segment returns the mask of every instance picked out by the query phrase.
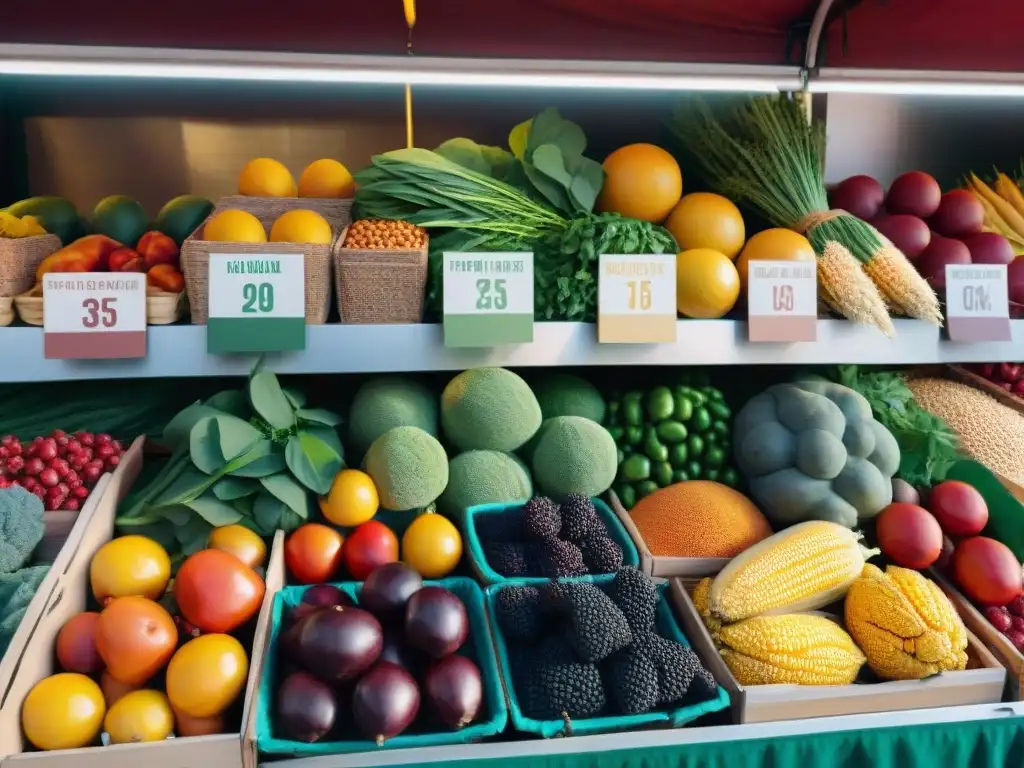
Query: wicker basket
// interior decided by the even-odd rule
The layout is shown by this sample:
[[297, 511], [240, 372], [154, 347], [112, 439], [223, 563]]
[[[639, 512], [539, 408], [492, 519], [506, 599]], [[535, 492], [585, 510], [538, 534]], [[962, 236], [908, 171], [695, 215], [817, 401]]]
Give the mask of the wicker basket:
[[62, 246], [60, 238], [51, 234], [15, 239], [0, 238], [0, 297], [14, 297], [30, 289], [35, 282], [36, 271], [40, 263], [48, 256], [59, 250]]
[[[164, 325], [176, 322], [182, 315], [183, 293], [169, 293], [147, 286], [147, 325]], [[37, 286], [13, 299], [19, 317], [27, 324], [39, 326], [44, 325], [44, 315], [42, 291], [41, 286]]]
[[15, 317], [15, 313], [13, 305], [13, 297], [0, 297], [0, 327], [4, 327], [10, 325], [13, 321]]
[[428, 270], [428, 241], [418, 250], [375, 250], [342, 248], [346, 232], [343, 232], [333, 252], [335, 289], [340, 317], [343, 324], [413, 324], [421, 322]]
[[[305, 270], [305, 315], [307, 324], [320, 325], [326, 322], [330, 308], [330, 289], [331, 246], [287, 243], [227, 243], [207, 241], [200, 239], [205, 222], [184, 241], [181, 250], [181, 264], [185, 279], [192, 324], [206, 324], [208, 316], [208, 270], [210, 253], [239, 254], [303, 254]], [[253, 214], [269, 230], [276, 218], [286, 211], [298, 209], [309, 209], [320, 213], [331, 225], [337, 241], [339, 233], [343, 234], [350, 220], [352, 200], [347, 199], [287, 198], [272, 198], [229, 196], [219, 200], [213, 214], [226, 209], [241, 209]]]

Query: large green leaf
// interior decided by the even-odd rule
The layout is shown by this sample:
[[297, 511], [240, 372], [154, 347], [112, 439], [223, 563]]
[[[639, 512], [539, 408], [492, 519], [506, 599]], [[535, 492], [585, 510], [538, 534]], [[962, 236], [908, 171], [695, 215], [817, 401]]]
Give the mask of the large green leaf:
[[342, 457], [340, 449], [340, 441], [333, 430], [319, 429], [304, 429], [289, 438], [285, 451], [285, 455], [288, 467], [299, 482], [317, 494], [323, 495], [329, 492], [332, 481], [342, 466]]
[[235, 523], [242, 519], [242, 514], [235, 509], [230, 503], [222, 501], [214, 496], [212, 492], [207, 492], [198, 498], [187, 502], [186, 505], [212, 526], [218, 527]]
[[233, 460], [252, 448], [263, 436], [259, 430], [246, 421], [231, 415], [222, 415], [216, 417], [219, 439], [219, 445], [221, 453], [228, 461]]
[[300, 420], [329, 427], [334, 427], [341, 423], [342, 419], [339, 415], [325, 409], [305, 409], [304, 408], [296, 410], [296, 415]]
[[243, 477], [237, 477], [229, 475], [221, 478], [213, 485], [212, 490], [215, 496], [222, 501], [231, 501], [251, 495], [259, 491], [260, 488], [259, 483], [251, 479]]
[[260, 531], [265, 535], [270, 536], [278, 528], [283, 515], [288, 509], [286, 504], [268, 492], [262, 492], [256, 497], [253, 507], [253, 517]]
[[293, 408], [297, 410], [303, 408], [306, 403], [306, 395], [301, 391], [291, 387], [284, 387], [283, 391]]
[[188, 448], [192, 429], [197, 422], [203, 418], [220, 415], [221, 411], [198, 402], [186, 407], [171, 419], [165, 427], [162, 438], [165, 445], [175, 451]]
[[149, 507], [165, 507], [178, 505], [191, 498], [197, 497], [203, 493], [211, 478], [189, 463], [182, 469], [180, 473], [169, 486], [150, 502]]
[[204, 473], [212, 475], [219, 471], [225, 463], [225, 458], [221, 451], [218, 424], [218, 416], [208, 416], [198, 420], [191, 429], [189, 443], [190, 457], [193, 464]]
[[240, 466], [231, 469], [229, 474], [237, 477], [256, 478], [264, 477], [282, 471], [286, 466], [284, 451], [272, 440], [264, 439], [250, 450], [245, 456], [246, 462], [239, 461]]
[[249, 395], [250, 401], [256, 413], [275, 429], [283, 430], [292, 428], [295, 424], [295, 412], [288, 398], [283, 391], [277, 378], [272, 372], [259, 372], [252, 376], [249, 382]]
[[161, 511], [163, 517], [176, 526], [182, 526], [187, 525], [194, 515], [191, 509], [184, 505], [175, 505], [162, 508]]
[[305, 520], [309, 518], [311, 510], [311, 498], [308, 490], [286, 471], [261, 478], [260, 482], [265, 489]]
[[208, 407], [217, 409], [224, 413], [245, 419], [249, 416], [249, 404], [245, 393], [241, 390], [233, 389], [220, 391], [208, 399], [205, 404]]

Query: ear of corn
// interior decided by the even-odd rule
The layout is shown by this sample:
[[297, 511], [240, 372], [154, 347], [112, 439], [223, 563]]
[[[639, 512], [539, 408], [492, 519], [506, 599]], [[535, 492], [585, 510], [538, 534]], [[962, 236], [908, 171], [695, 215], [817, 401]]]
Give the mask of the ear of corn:
[[709, 577], [705, 577], [698, 582], [692, 594], [692, 599], [698, 614], [717, 643], [717, 635], [722, 623], [710, 614], [710, 590], [713, 580]]
[[750, 548], [729, 562], [714, 580], [709, 591], [709, 612], [715, 619], [729, 623], [764, 614], [792, 613], [815, 610], [842, 598], [863, 569], [866, 556], [877, 554], [878, 550], [865, 550], [859, 543], [860, 535], [843, 526], [825, 521], [808, 521], [779, 532]]
[[862, 575], [850, 588], [845, 601], [845, 621], [851, 635], [863, 651], [872, 670], [882, 678], [891, 680], [920, 679], [945, 671], [965, 669], [967, 664], [967, 633], [962, 621], [949, 600], [935, 584], [916, 571], [890, 566], [884, 573], [873, 565], [866, 565]]
[[865, 661], [864, 655], [846, 631], [832, 619], [816, 614], [788, 614], [773, 616], [759, 616], [722, 627], [720, 631], [721, 655], [740, 685], [781, 684], [822, 685], [846, 685], [854, 681]]

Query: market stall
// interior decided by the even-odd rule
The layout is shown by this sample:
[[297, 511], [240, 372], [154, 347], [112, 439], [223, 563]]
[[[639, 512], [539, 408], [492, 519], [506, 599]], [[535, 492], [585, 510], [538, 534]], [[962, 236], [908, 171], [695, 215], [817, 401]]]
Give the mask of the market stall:
[[959, 3], [757, 2], [727, 13], [712, 3], [511, 3], [498, 26], [480, 3], [341, 5], [300, 0], [289, 11], [214, 2], [149, 9], [48, 5], [48, 24], [19, 14], [0, 34], [0, 350], [0, 584], [6, 652], [0, 662], [0, 763], [46, 762], [100, 768], [147, 762], [315, 767], [460, 763], [572, 765], [1007, 765], [1024, 760], [1024, 463], [1024, 176], [1018, 139], [1017, 8], [982, 18]]

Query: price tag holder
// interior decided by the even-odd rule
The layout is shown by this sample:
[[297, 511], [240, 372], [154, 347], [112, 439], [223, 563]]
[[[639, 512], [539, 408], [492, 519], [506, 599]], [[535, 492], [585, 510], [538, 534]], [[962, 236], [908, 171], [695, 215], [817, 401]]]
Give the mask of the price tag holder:
[[956, 342], [983, 342], [1010, 341], [1012, 337], [1009, 313], [1007, 266], [1003, 264], [978, 264], [974, 265], [946, 265], [946, 308], [949, 339]]
[[443, 257], [443, 326], [445, 347], [489, 347], [511, 344], [529, 343], [533, 341], [534, 308], [534, 287], [533, 252], [444, 252]]
[[774, 261], [763, 260], [749, 262], [747, 290], [748, 302], [748, 336], [750, 342], [765, 342], [786, 343], [816, 341], [817, 323], [817, 285], [816, 264], [812, 262]]
[[598, 343], [675, 343], [677, 326], [675, 254], [637, 255], [602, 254], [599, 259], [598, 304]]
[[146, 275], [141, 273], [49, 273], [43, 276], [44, 354], [45, 359], [117, 359], [145, 357], [147, 348]]
[[209, 353], [257, 353], [304, 350], [306, 343], [304, 255], [300, 254], [211, 254], [209, 258], [207, 344]]

